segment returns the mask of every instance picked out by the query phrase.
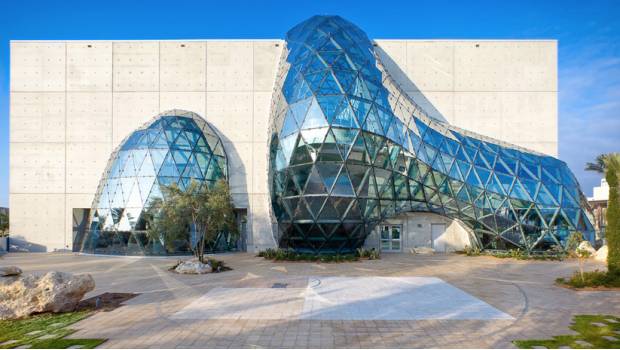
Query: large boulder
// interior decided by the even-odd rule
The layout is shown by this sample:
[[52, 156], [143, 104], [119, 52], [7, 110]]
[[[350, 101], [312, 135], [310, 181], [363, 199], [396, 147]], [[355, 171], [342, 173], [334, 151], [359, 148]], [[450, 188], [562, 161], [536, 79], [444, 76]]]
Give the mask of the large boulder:
[[210, 273], [213, 271], [212, 268], [209, 264], [205, 264], [198, 261], [183, 261], [178, 264], [175, 269], [175, 272], [182, 274], [201, 274]]
[[0, 320], [7, 319], [21, 318], [34, 313], [49, 312], [64, 312], [73, 311], [85, 294], [95, 289], [95, 282], [89, 274], [76, 275], [54, 271], [42, 275], [38, 274], [28, 274], [17, 276], [0, 278]]
[[594, 255], [596, 253], [596, 249], [594, 249], [589, 241], [582, 241], [579, 245], [576, 251], [583, 250], [587, 251], [592, 255]]
[[15, 276], [20, 275], [22, 272], [22, 270], [16, 266], [2, 266], [4, 267], [0, 267], [0, 277]]
[[594, 255], [594, 259], [597, 261], [605, 262], [607, 261], [608, 251], [608, 247], [609, 246], [605, 245], [600, 248], [596, 252]]

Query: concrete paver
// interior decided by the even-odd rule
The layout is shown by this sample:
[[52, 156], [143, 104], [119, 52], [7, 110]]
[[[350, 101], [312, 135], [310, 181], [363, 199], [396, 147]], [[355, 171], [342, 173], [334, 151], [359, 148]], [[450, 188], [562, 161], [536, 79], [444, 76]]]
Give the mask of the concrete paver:
[[[197, 276], [174, 274], [166, 270], [177, 259], [81, 256], [65, 253], [39, 254], [9, 253], [0, 260], [0, 265], [18, 265], [26, 272], [40, 272], [55, 270], [77, 273], [91, 273], [98, 287], [86, 297], [106, 292], [141, 293], [116, 310], [98, 313], [73, 325], [77, 331], [72, 337], [109, 339], [101, 346], [108, 348], [211, 348], [291, 347], [298, 348], [360, 348], [364, 347], [397, 348], [459, 347], [465, 348], [514, 347], [510, 341], [517, 339], [543, 339], [562, 334], [571, 334], [569, 326], [575, 314], [603, 314], [620, 315], [619, 291], [579, 292], [555, 286], [555, 278], [568, 276], [578, 268], [576, 261], [525, 261], [456, 255], [415, 256], [407, 254], [384, 254], [381, 260], [334, 264], [285, 262], [274, 263], [248, 254], [231, 254], [219, 255], [233, 270], [222, 273]], [[214, 290], [235, 290], [239, 288], [269, 289], [279, 291], [306, 287], [309, 278], [364, 277], [368, 276], [437, 278], [506, 314], [513, 319], [492, 319], [356, 320], [283, 318], [279, 319], [179, 319], [172, 316]], [[601, 263], [587, 262], [586, 270], [605, 268]], [[271, 288], [275, 284], [286, 284], [286, 288]]]

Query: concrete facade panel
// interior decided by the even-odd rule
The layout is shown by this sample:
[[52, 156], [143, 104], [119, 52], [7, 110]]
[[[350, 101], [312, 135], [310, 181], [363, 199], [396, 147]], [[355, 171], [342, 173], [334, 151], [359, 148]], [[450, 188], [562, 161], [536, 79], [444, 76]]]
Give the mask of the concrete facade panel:
[[207, 107], [206, 119], [214, 125], [220, 133], [222, 138], [229, 142], [251, 142], [253, 133], [252, 128], [249, 124], [252, 119], [253, 111], [253, 94], [250, 92], [208, 92], [206, 96], [207, 98], [206, 109]]
[[407, 60], [406, 65], [408, 77], [418, 91], [440, 91], [442, 92], [454, 90], [454, 47], [452, 43], [448, 42], [439, 43], [430, 41], [413, 41], [407, 43]]
[[39, 194], [60, 193], [65, 194], [65, 143], [34, 143], [12, 143], [10, 149], [10, 181], [9, 190], [11, 195], [18, 193]]
[[10, 142], [65, 142], [65, 94], [57, 92], [37, 92], [33, 93], [17, 92], [12, 92], [10, 98], [11, 109], [10, 128]]
[[204, 42], [189, 42], [163, 41], [159, 43], [160, 47], [160, 79], [161, 77], [160, 88], [161, 91], [205, 91], [206, 81], [206, 52], [207, 44]]
[[119, 92], [113, 94], [112, 136], [112, 143], [115, 148], [120, 142], [138, 127], [152, 118], [160, 112], [159, 105], [159, 92]]
[[375, 42], [377, 52], [382, 61], [392, 78], [405, 90], [416, 90], [412, 85], [407, 75], [406, 62], [407, 64], [407, 45], [406, 41], [396, 40], [382, 40]]
[[270, 213], [270, 195], [266, 195], [256, 194], [252, 196], [252, 204], [250, 216], [251, 220], [252, 234], [253, 232], [251, 245], [248, 243], [248, 251], [252, 251], [256, 252], [268, 248], [277, 246], [272, 233], [275, 228], [271, 220]]
[[252, 167], [252, 148], [253, 144], [249, 142], [236, 142], [238, 143], [225, 142], [225, 148], [228, 158], [229, 184], [231, 193], [240, 194], [246, 194], [251, 193], [252, 185], [252, 176], [248, 176], [248, 174], [253, 174]]
[[87, 92], [98, 91], [111, 91], [113, 78], [112, 69], [113, 65], [112, 52], [112, 42], [95, 41], [93, 42], [73, 42], [67, 43], [66, 62], [67, 60], [67, 78], [66, 91], [83, 91]]
[[15, 193], [10, 196], [9, 203], [10, 207], [11, 237], [12, 244], [17, 244], [31, 251], [40, 252], [59, 250], [66, 249], [65, 224], [65, 194], [40, 194], [42, 193], [33, 194]]
[[112, 140], [112, 92], [68, 92], [66, 95], [67, 102], [66, 123], [66, 136], [67, 142], [105, 142], [110, 143]]
[[159, 87], [159, 42], [115, 42], [113, 45], [113, 76], [114, 80], [113, 89], [116, 91], [157, 91]]
[[253, 96], [253, 121], [252, 125], [253, 133], [252, 138], [254, 142], [268, 142], [268, 132], [271, 102], [271, 92], [255, 92]]
[[252, 176], [252, 193], [257, 194], [269, 194], [268, 177], [268, 165], [269, 147], [267, 142], [260, 143], [256, 142], [252, 144], [253, 159]]
[[408, 91], [406, 92], [430, 117], [451, 123], [455, 120], [455, 112], [454, 114], [455, 103], [454, 98], [456, 93], [444, 91]]
[[557, 47], [555, 42], [549, 41], [469, 41], [469, 42], [454, 42], [454, 54], [455, 90], [460, 91], [557, 91]]
[[26, 91], [37, 92], [64, 91], [66, 82], [66, 72], [65, 55], [66, 47], [65, 43], [53, 42], [11, 42], [10, 47], [10, 73], [11, 77], [10, 86], [11, 91]]
[[271, 41], [259, 41], [253, 43], [253, 91], [263, 91], [271, 93], [274, 84], [278, 69], [279, 59], [281, 55], [283, 47], [283, 41], [277, 40]]
[[253, 43], [250, 41], [207, 41], [207, 91], [252, 91], [253, 87]]
[[204, 92], [161, 92], [160, 95], [159, 111], [162, 112], [173, 109], [181, 109], [190, 111], [198, 114], [202, 117], [211, 120], [206, 113], [206, 96]]
[[111, 142], [101, 143], [92, 143], [67, 143], [66, 154], [66, 192], [72, 194], [79, 193], [93, 195], [96, 191], [99, 181], [102, 176], [108, 160], [112, 151]]

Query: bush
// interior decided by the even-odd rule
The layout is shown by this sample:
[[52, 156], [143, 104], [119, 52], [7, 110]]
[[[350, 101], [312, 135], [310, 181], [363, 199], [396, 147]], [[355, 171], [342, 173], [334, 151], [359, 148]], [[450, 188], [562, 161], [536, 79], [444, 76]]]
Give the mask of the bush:
[[620, 288], [620, 275], [603, 271], [596, 270], [594, 271], [581, 273], [577, 270], [569, 279], [561, 278], [556, 279], [556, 283], [575, 288], [600, 287], [615, 288]]
[[498, 258], [510, 258], [520, 260], [555, 260], [560, 261], [566, 258], [566, 253], [559, 249], [553, 249], [542, 252], [529, 252], [519, 249], [511, 249], [507, 251], [497, 251], [489, 250], [481, 251], [479, 248], [466, 246], [463, 252], [468, 256], [478, 256], [482, 255], [491, 256]]
[[466, 246], [464, 250], [464, 253], [468, 256], [477, 256], [481, 255], [481, 251], [479, 247], [474, 247]]
[[206, 262], [208, 264], [212, 267], [214, 273], [232, 270], [230, 267], [226, 266], [224, 262], [216, 259], [208, 258]]
[[370, 260], [375, 260], [380, 259], [380, 252], [374, 248], [368, 249], [362, 248], [358, 248], [357, 251], [357, 257]]
[[360, 250], [358, 250], [357, 254], [336, 254], [324, 253], [316, 254], [295, 252], [293, 249], [269, 248], [267, 250], [261, 251], [257, 254], [258, 257], [262, 257], [269, 260], [282, 261], [295, 261], [318, 262], [324, 262], [328, 263], [335, 262], [345, 262], [356, 261], [362, 258], [370, 260], [379, 259], [380, 255], [375, 249], [367, 250], [362, 249], [361, 252], [364, 256], [360, 256]]

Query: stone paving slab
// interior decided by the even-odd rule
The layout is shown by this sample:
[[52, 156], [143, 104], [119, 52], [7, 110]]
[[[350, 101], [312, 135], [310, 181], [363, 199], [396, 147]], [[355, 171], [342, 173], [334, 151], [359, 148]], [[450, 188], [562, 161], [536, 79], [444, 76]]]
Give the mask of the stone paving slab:
[[[574, 333], [568, 329], [575, 314], [597, 314], [620, 315], [620, 291], [575, 291], [555, 286], [555, 278], [569, 276], [580, 267], [577, 260], [553, 261], [522, 261], [481, 256], [473, 257], [452, 254], [425, 256], [405, 254], [384, 254], [380, 260], [333, 264], [323, 263], [273, 262], [247, 254], [226, 254], [214, 256], [234, 269], [223, 273], [196, 276], [175, 274], [168, 271], [178, 258], [136, 258], [85, 256], [63, 253], [38, 254], [10, 253], [0, 258], [0, 265], [16, 265], [26, 272], [60, 271], [91, 274], [96, 282], [96, 289], [87, 294], [87, 298], [107, 292], [140, 293], [137, 297], [127, 301], [125, 305], [109, 312], [99, 312], [71, 326], [77, 331], [70, 338], [106, 338], [102, 348], [514, 348], [512, 341], [518, 339], [546, 339], [557, 335]], [[272, 288], [281, 290], [306, 288], [309, 278], [348, 277], [372, 277], [435, 277], [509, 315], [515, 319], [466, 320], [446, 319], [412, 320], [363, 320], [267, 319], [176, 319], [172, 316], [216, 288], [269, 288], [286, 284], [286, 288]], [[605, 269], [604, 264], [587, 260], [584, 270]]]
[[273, 288], [214, 288], [173, 315], [172, 319], [182, 320], [187, 319], [270, 319], [277, 320], [298, 319], [321, 320], [414, 320], [437, 319], [461, 319], [482, 320], [503, 319], [512, 320], [513, 317], [468, 294], [438, 278], [428, 277], [391, 277], [368, 276], [364, 277], [308, 277], [307, 288], [282, 288], [285, 284], [275, 283]]
[[512, 320], [513, 317], [503, 312], [438, 278], [432, 277], [391, 277], [367, 276], [365, 277], [316, 277], [310, 279], [308, 289], [306, 294], [302, 318], [307, 319], [334, 320], [415, 320], [438, 319], [468, 319], [477, 320], [506, 319]]
[[172, 316], [172, 319], [244, 319], [290, 319], [297, 318], [303, 306], [304, 295], [307, 289], [293, 288], [214, 288]]

